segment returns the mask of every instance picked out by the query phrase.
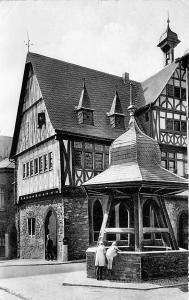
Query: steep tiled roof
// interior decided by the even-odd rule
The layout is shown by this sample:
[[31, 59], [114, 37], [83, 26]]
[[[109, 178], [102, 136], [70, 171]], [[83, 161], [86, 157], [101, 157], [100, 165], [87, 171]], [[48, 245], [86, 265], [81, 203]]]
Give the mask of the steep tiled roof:
[[173, 62], [157, 73], [143, 82], [142, 83], [142, 87], [144, 92], [145, 104], [146, 105], [154, 102], [159, 96], [169, 80], [172, 75], [176, 69], [178, 65], [178, 63]]
[[123, 184], [135, 182], [145, 183], [146, 182], [155, 183], [161, 188], [173, 189], [178, 188], [178, 190], [187, 189], [187, 180], [165, 169], [161, 165], [161, 154], [158, 142], [144, 134], [139, 128], [133, 116], [131, 114], [131, 119], [129, 125], [129, 130], [116, 139], [112, 144], [110, 148], [110, 167], [106, 170], [95, 177], [84, 183], [84, 186], [91, 186], [107, 184], [109, 185], [118, 183]]
[[[27, 62], [31, 62], [35, 73], [37, 77], [42, 94], [44, 100], [54, 129], [68, 133], [81, 134], [93, 137], [113, 140], [120, 135], [123, 131], [119, 129], [111, 129], [106, 113], [110, 110], [114, 96], [115, 86], [118, 92], [123, 112], [126, 116], [126, 127], [129, 119], [127, 109], [129, 102], [129, 87], [130, 81], [128, 80], [124, 83], [122, 77], [120, 77], [91, 69], [54, 59], [34, 53], [28, 53]], [[91, 106], [94, 110], [94, 125], [78, 124], [77, 117], [75, 109], [78, 105], [83, 85], [83, 78], [85, 78], [85, 82], [90, 100]], [[133, 98], [133, 100], [136, 106], [140, 107], [144, 105], [144, 100], [142, 88], [140, 83], [134, 81], [135, 87]]]

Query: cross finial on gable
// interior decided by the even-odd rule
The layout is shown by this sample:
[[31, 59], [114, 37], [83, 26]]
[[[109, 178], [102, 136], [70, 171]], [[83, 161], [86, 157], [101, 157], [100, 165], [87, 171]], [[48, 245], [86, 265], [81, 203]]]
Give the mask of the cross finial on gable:
[[170, 21], [169, 14], [169, 10], [168, 12], [168, 20], [167, 18], [168, 28], [169, 26]]
[[32, 41], [29, 39], [29, 35], [27, 31], [27, 41], [28, 42], [24, 41], [26, 46], [27, 46], [27, 51], [28, 53], [30, 49], [30, 45], [31, 46], [34, 44], [30, 42]]

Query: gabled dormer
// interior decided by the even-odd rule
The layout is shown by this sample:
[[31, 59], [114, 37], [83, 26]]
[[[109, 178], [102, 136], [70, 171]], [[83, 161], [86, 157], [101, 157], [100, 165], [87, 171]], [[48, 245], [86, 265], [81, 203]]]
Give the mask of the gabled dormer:
[[76, 108], [77, 115], [78, 121], [79, 124], [83, 124], [94, 125], [93, 117], [93, 113], [94, 109], [91, 108], [91, 103], [87, 90], [85, 82], [85, 80], [83, 80], [83, 86], [80, 97], [79, 103], [77, 107]]
[[111, 127], [114, 128], [123, 129], [125, 128], [125, 124], [124, 122], [125, 114], [124, 116], [123, 112], [119, 96], [117, 90], [115, 90], [115, 94], [113, 100], [111, 108], [109, 112], [107, 112], [107, 116], [109, 117]]

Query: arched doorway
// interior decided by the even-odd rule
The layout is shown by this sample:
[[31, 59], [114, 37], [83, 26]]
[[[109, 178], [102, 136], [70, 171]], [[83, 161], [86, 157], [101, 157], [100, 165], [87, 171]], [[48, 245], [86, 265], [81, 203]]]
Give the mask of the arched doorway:
[[178, 231], [179, 243], [179, 247], [186, 249], [188, 249], [188, 213], [186, 212], [184, 212], [180, 215], [178, 224], [179, 226]]
[[53, 243], [54, 257], [54, 259], [57, 259], [57, 221], [55, 213], [53, 210], [49, 210], [45, 219], [45, 246], [46, 244], [47, 234], [49, 234], [51, 239], [52, 239]]

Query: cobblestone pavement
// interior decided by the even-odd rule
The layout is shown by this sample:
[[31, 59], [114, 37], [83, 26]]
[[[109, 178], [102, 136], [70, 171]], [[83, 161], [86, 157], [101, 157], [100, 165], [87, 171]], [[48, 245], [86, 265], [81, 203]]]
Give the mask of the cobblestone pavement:
[[[20, 300], [18, 299], [27, 300], [125, 300], [139, 300], [137, 299], [146, 300], [188, 300], [187, 286], [180, 286], [168, 288], [164, 288], [152, 290], [139, 290], [123, 289], [119, 289], [96, 287], [65, 286], [62, 285], [63, 281], [72, 273], [61, 273], [57, 274], [34, 276], [18, 278], [0, 279], [0, 292], [3, 292], [2, 289], [3, 288], [8, 291], [3, 294], [7, 294], [7, 298], [0, 298], [2, 300]], [[17, 296], [16, 298], [8, 298], [8, 296], [12, 297]]]

